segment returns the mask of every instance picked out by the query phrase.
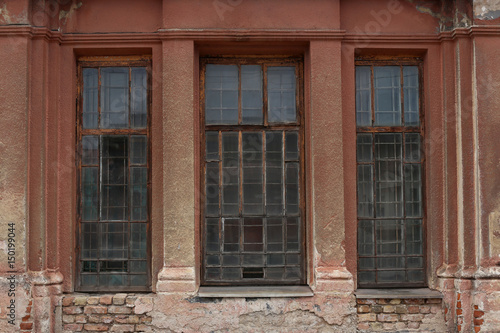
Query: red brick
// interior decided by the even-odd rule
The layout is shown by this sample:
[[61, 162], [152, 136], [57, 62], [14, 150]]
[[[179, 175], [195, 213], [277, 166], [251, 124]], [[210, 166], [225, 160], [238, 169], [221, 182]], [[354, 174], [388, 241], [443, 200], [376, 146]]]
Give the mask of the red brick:
[[113, 316], [107, 315], [106, 316], [102, 316], [100, 319], [100, 320], [102, 323], [106, 323], [108, 324], [113, 322], [114, 318]]
[[377, 320], [381, 322], [393, 322], [398, 321], [399, 317], [398, 315], [394, 314], [378, 314], [377, 316]]
[[20, 329], [27, 330], [31, 330], [33, 326], [33, 323], [29, 323], [23, 322], [20, 325]]
[[438, 304], [442, 303], [442, 300], [438, 298], [429, 298], [431, 299], [426, 299], [426, 303], [431, 304]]
[[478, 310], [478, 305], [474, 305], [474, 309], [477, 310]]
[[78, 331], [82, 331], [83, 327], [83, 324], [66, 324], [63, 326], [64, 330], [74, 332]]
[[475, 329], [475, 333], [481, 332], [480, 331], [481, 329], [482, 328], [477, 326], [473, 329]]
[[422, 305], [421, 307], [420, 305], [420, 313], [427, 314], [431, 312], [431, 310], [430, 306], [426, 305]]
[[30, 320], [31, 316], [29, 314], [27, 315], [22, 318], [22, 322], [24, 322]]
[[458, 301], [456, 306], [458, 307], [456, 308], [461, 308], [461, 301]]
[[419, 305], [424, 304], [424, 299], [405, 299], [404, 302], [406, 304], [415, 305]]
[[86, 306], [84, 310], [84, 313], [89, 314], [106, 314], [107, 312], [107, 307], [103, 306]]
[[419, 306], [414, 305], [410, 305], [406, 308], [408, 309], [408, 313], [415, 314], [420, 312]]
[[456, 311], [457, 315], [462, 315], [462, 309], [457, 309]]
[[110, 295], [105, 295], [100, 297], [100, 304], [107, 305], [111, 305], [112, 303], [112, 299], [114, 298]]
[[26, 313], [31, 313], [32, 307], [30, 306], [28, 306], [26, 310]]
[[108, 325], [100, 324], [85, 324], [84, 327], [85, 330], [92, 331], [108, 331], [109, 327]]
[[474, 313], [474, 317], [477, 318], [481, 317], [485, 314], [484, 313], [483, 311], [475, 310]]
[[424, 317], [424, 315], [422, 314], [408, 314], [404, 315], [401, 315], [401, 320], [404, 321], [410, 321], [415, 322], [422, 321]]
[[128, 323], [128, 316], [124, 315], [117, 315], [116, 317], [115, 315], [114, 321], [117, 323], [121, 323], [125, 324]]
[[78, 323], [87, 323], [87, 316], [83, 315], [78, 315], [76, 316], [75, 317], [75, 322]]
[[358, 317], [358, 321], [361, 322], [372, 322], [377, 320], [376, 314], [370, 313], [366, 314], [359, 314]]
[[474, 325], [479, 326], [480, 326], [484, 323], [484, 319], [479, 319], [475, 318], [474, 321]]
[[110, 331], [115, 332], [134, 332], [134, 325], [130, 324], [116, 324], [112, 326]]
[[110, 313], [117, 314], [130, 314], [132, 311], [132, 309], [124, 306], [111, 306], [108, 308], [108, 312]]
[[418, 322], [408, 322], [408, 328], [411, 329], [419, 329], [420, 327], [420, 323]]
[[70, 306], [68, 307], [64, 307], [63, 309], [63, 313], [66, 314], [81, 314], [83, 311], [81, 307], [74, 306]]
[[73, 303], [74, 297], [65, 297], [62, 302], [63, 307], [71, 306]]
[[459, 292], [457, 295], [457, 300], [460, 300], [461, 299], [461, 295]]
[[376, 301], [372, 299], [357, 299], [357, 304], [367, 305], [371, 305], [376, 304]]
[[357, 325], [358, 330], [369, 330], [370, 328], [370, 327], [369, 323], [358, 323], [358, 327]]
[[457, 331], [460, 332], [461, 332], [461, 325], [457, 325]]
[[390, 304], [390, 299], [377, 299], [377, 303], [383, 305]]
[[370, 312], [371, 307], [368, 305], [359, 305], [357, 309], [357, 312], [360, 313], [366, 313]]

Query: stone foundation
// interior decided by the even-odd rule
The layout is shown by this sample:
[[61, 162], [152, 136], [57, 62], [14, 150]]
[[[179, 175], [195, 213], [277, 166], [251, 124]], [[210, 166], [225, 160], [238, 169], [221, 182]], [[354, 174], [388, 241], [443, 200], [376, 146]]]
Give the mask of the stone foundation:
[[357, 303], [358, 323], [357, 327], [359, 332], [397, 332], [401, 331], [410, 332], [419, 332], [423, 331], [428, 332], [447, 332], [444, 319], [444, 307], [440, 298], [432, 298], [428, 299], [357, 299]]

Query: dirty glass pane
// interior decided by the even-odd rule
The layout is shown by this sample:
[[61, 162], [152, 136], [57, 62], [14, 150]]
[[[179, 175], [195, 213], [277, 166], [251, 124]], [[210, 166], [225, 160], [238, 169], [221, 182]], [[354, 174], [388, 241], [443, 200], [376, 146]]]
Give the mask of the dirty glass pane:
[[130, 272], [133, 273], [146, 273], [147, 269], [147, 261], [145, 260], [133, 260], [135, 261], [130, 261]]
[[222, 136], [222, 215], [238, 215], [239, 211], [239, 142], [238, 133], [223, 133]]
[[360, 162], [371, 162], [373, 159], [373, 153], [372, 134], [358, 134], [357, 137], [357, 161]]
[[405, 237], [406, 243], [406, 253], [409, 255], [423, 255], [423, 249], [422, 220], [408, 220], [406, 223], [406, 233]]
[[205, 120], [206, 124], [238, 124], [238, 66], [234, 65], [216, 65], [210, 64], [206, 66], [205, 93]]
[[241, 96], [242, 118], [242, 124], [262, 124], [263, 120], [263, 103], [262, 80], [262, 68], [258, 65], [241, 65]]
[[81, 277], [81, 285], [84, 286], [95, 286], [97, 283], [97, 274], [82, 274]]
[[131, 68], [131, 114], [130, 119], [132, 128], [145, 128], [147, 125], [147, 106], [148, 102], [147, 89], [148, 85], [147, 78], [147, 73], [146, 68]]
[[211, 216], [219, 216], [219, 162], [211, 162], [206, 164], [206, 177], [205, 182], [206, 186], [205, 195], [206, 215]]
[[278, 67], [270, 66], [267, 70], [267, 81], [268, 103], [268, 122], [273, 123], [288, 123], [296, 121], [296, 80], [295, 67]]
[[215, 160], [219, 160], [219, 133], [217, 132], [209, 131], [211, 132], [206, 132], [206, 160], [209, 161]]
[[264, 237], [263, 218], [244, 218], [243, 225], [243, 250], [252, 252], [257, 251], [263, 251], [264, 247]]
[[147, 136], [139, 135], [130, 136], [130, 164], [140, 164], [145, 165], [147, 162]]
[[240, 224], [238, 219], [223, 219], [223, 252], [232, 252], [239, 251], [240, 247]]
[[399, 66], [374, 66], [374, 80], [375, 126], [392, 126], [401, 125], [401, 89], [400, 85], [401, 75]]
[[82, 136], [82, 165], [97, 165], [99, 162], [99, 157], [98, 136]]
[[98, 259], [98, 223], [82, 223], [81, 227], [82, 229], [82, 233], [81, 235], [82, 239], [81, 243], [82, 248], [81, 253], [81, 259]]
[[406, 133], [405, 136], [405, 162], [420, 162], [421, 160], [421, 153], [420, 134], [416, 133]]
[[423, 270], [408, 270], [407, 274], [408, 276], [408, 280], [411, 282], [419, 282], [424, 281], [424, 274]]
[[130, 230], [131, 234], [130, 239], [130, 258], [135, 259], [145, 259], [147, 256], [147, 250], [146, 223], [130, 223]]
[[370, 220], [360, 220], [358, 226], [358, 255], [362, 256], [363, 255], [374, 255], [375, 253], [374, 249], [375, 241], [374, 234], [375, 236], [374, 227], [374, 221]]
[[371, 70], [369, 66], [356, 66], [356, 120], [357, 126], [371, 126], [372, 122], [371, 109]]
[[101, 176], [102, 180], [101, 187], [101, 220], [128, 220], [128, 207], [127, 200], [128, 178], [128, 137], [124, 136], [101, 136], [101, 143], [102, 150], [101, 155]]
[[283, 159], [283, 137], [282, 132], [267, 132], [266, 135], [266, 207], [268, 216], [279, 216], [283, 214], [284, 187], [283, 186], [284, 179], [283, 178], [284, 173], [283, 168], [284, 164]]
[[402, 155], [402, 138], [401, 134], [375, 134], [375, 172], [376, 194], [377, 199], [376, 206], [376, 217], [403, 217], [403, 186], [402, 163], [401, 159]]
[[243, 184], [243, 213], [251, 215], [263, 215], [263, 181], [262, 170], [263, 164], [262, 157], [262, 133], [242, 132], [242, 145], [243, 149], [242, 160]]
[[106, 67], [101, 69], [101, 100], [101, 117], [100, 128], [129, 128], [129, 69], [121, 67]]
[[100, 223], [100, 258], [104, 259], [127, 259], [128, 255], [128, 228], [127, 223]]
[[219, 232], [219, 219], [217, 218], [207, 218], [206, 221], [206, 250], [210, 252], [215, 252], [220, 251], [219, 238], [220, 237]]
[[406, 217], [422, 217], [422, 203], [421, 182], [422, 184], [421, 175], [421, 164], [407, 164], [404, 166], [405, 182], [405, 207]]
[[99, 285], [102, 286], [111, 286], [109, 287], [116, 286], [120, 286], [125, 285], [127, 284], [128, 276], [124, 274], [110, 274], [108, 275], [100, 275], [99, 278]]
[[373, 208], [374, 204], [373, 189], [373, 169], [372, 165], [358, 165], [357, 175], [358, 205], [358, 217], [373, 217]]
[[288, 161], [295, 160], [295, 161], [299, 159], [298, 137], [298, 133], [296, 132], [292, 132], [289, 131], [285, 132], [285, 140], [286, 144], [285, 153], [285, 160]]
[[82, 221], [96, 221], [98, 218], [98, 214], [97, 210], [98, 204], [98, 187], [99, 183], [98, 172], [98, 167], [82, 167], [82, 179], [81, 190], [82, 212]]
[[403, 66], [403, 78], [404, 100], [404, 117], [406, 126], [419, 126], [419, 93], [418, 66]]
[[83, 80], [83, 111], [83, 129], [93, 129], [97, 128], [98, 120], [98, 69], [94, 68], [82, 68]]
[[130, 185], [131, 192], [130, 196], [131, 200], [130, 207], [131, 205], [131, 219], [137, 221], [145, 221], [147, 218], [147, 167], [135, 167], [130, 169], [131, 174]]
[[285, 189], [286, 193], [285, 197], [286, 207], [286, 211], [288, 215], [293, 215], [299, 213], [299, 163], [294, 162], [292, 163], [286, 163], [286, 174]]
[[375, 222], [376, 224], [377, 253], [377, 255], [394, 255], [398, 254], [400, 255], [404, 254], [404, 242], [403, 238], [404, 232], [404, 226], [403, 221], [399, 220], [379, 220]]
[[393, 282], [403, 282], [405, 279], [405, 271], [401, 270], [390, 270], [386, 271], [378, 271], [377, 274], [378, 282], [382, 283]]
[[267, 231], [266, 235], [267, 237], [267, 251], [283, 251], [284, 237], [284, 224], [282, 218], [268, 218], [266, 222], [267, 222]]
[[239, 268], [229, 267], [231, 268], [223, 268], [222, 271], [222, 279], [232, 280], [236, 280], [241, 278], [241, 269]]
[[296, 217], [287, 217], [286, 220], [286, 247], [287, 251], [299, 251], [300, 247], [300, 218]]

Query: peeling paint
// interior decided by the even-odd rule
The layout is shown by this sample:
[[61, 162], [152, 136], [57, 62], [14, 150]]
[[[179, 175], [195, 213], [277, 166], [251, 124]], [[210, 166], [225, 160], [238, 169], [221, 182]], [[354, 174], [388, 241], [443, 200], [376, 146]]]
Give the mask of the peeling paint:
[[7, 4], [5, 2], [1, 8], [0, 6], [0, 15], [7, 24], [11, 24], [12, 21], [11, 20], [10, 14], [7, 8]]
[[62, 20], [64, 25], [65, 24], [66, 24], [68, 18], [72, 16], [76, 10], [77, 10], [84, 4], [81, 2], [77, 3], [72, 3], [70, 8], [68, 11], [62, 10], [60, 11], [59, 16], [59, 20]]
[[429, 15], [439, 20], [439, 30], [443, 31], [459, 27], [468, 27], [472, 26], [472, 20], [468, 17], [467, 13], [464, 13], [457, 10], [451, 15], [445, 12], [445, 8], [441, 6], [440, 10], [434, 10], [430, 7], [436, 6], [436, 3], [432, 1], [416, 0], [405, 0], [408, 2], [415, 5], [416, 10], [421, 13]]
[[473, 9], [474, 11], [474, 17], [481, 20], [492, 20], [496, 19], [500, 17], [500, 0], [475, 0]]

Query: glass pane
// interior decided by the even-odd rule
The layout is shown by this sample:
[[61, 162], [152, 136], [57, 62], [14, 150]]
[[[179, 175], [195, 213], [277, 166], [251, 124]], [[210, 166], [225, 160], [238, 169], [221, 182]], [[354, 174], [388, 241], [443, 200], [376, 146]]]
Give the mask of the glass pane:
[[404, 117], [406, 126], [419, 126], [419, 89], [418, 70], [418, 66], [403, 66], [404, 104]]
[[219, 216], [219, 162], [210, 162], [206, 164], [206, 181], [205, 199], [206, 209], [206, 215], [211, 216]]
[[210, 131], [206, 133], [206, 160], [208, 161], [215, 160], [219, 160], [219, 133]]
[[358, 217], [373, 217], [373, 204], [374, 200], [373, 195], [373, 169], [372, 165], [358, 165], [357, 184], [358, 208]]
[[130, 196], [131, 200], [130, 206], [131, 205], [132, 214], [131, 219], [137, 221], [145, 221], [147, 218], [147, 167], [135, 167], [130, 169], [131, 175], [130, 186], [131, 192]]
[[219, 219], [215, 218], [207, 218], [206, 221], [206, 251], [209, 252], [219, 252], [220, 250], [219, 237], [220, 239], [219, 229], [220, 231], [219, 224]]
[[357, 161], [360, 162], [370, 162], [374, 159], [373, 158], [372, 150], [373, 152], [372, 134], [358, 134], [357, 137]]
[[98, 173], [98, 167], [82, 167], [81, 201], [82, 209], [82, 221], [96, 221], [98, 218], [98, 186], [99, 182]]
[[98, 223], [81, 223], [81, 231], [82, 229], [81, 240], [82, 238], [81, 245], [82, 248], [81, 253], [81, 259], [98, 259]]
[[283, 214], [284, 190], [283, 186], [284, 182], [283, 178], [284, 174], [283, 169], [284, 165], [283, 156], [283, 132], [266, 132], [266, 208], [268, 216], [279, 216]]
[[216, 65], [210, 64], [206, 66], [206, 75], [205, 82], [206, 86], [205, 93], [205, 120], [206, 124], [238, 124], [238, 66], [234, 65]]
[[421, 175], [421, 164], [407, 164], [404, 166], [405, 184], [405, 212], [407, 217], [422, 217], [422, 203], [421, 182], [422, 184]]
[[133, 286], [143, 286], [143, 287], [148, 285], [148, 279], [146, 274], [141, 274], [143, 275], [130, 275], [130, 285]]
[[95, 68], [82, 68], [83, 80], [83, 98], [82, 102], [83, 106], [83, 129], [92, 129], [97, 128], [98, 118], [98, 70]]
[[240, 250], [239, 242], [240, 240], [240, 224], [238, 219], [223, 219], [223, 252], [236, 252]]
[[397, 268], [400, 269], [404, 269], [405, 267], [405, 258], [403, 257], [380, 257], [378, 258], [377, 259], [377, 264], [378, 268], [389, 269]]
[[406, 245], [406, 254], [411, 255], [423, 255], [423, 247], [422, 224], [422, 220], [406, 220], [406, 233], [405, 237]]
[[130, 258], [135, 259], [143, 259], [147, 258], [147, 238], [146, 223], [131, 223], [130, 226], [131, 231], [130, 242]]
[[395, 270], [391, 271], [379, 271], [377, 272], [378, 282], [384, 283], [391, 282], [404, 282], [405, 278], [405, 271], [399, 270]]
[[356, 66], [356, 120], [357, 126], [371, 126], [372, 122], [371, 111], [371, 70], [369, 66]]
[[232, 280], [236, 280], [241, 278], [241, 269], [239, 268], [224, 268], [222, 271], [222, 279]]
[[374, 78], [375, 126], [392, 126], [401, 125], [401, 97], [400, 95], [401, 89], [400, 85], [401, 75], [399, 66], [376, 66], [374, 69]]
[[132, 128], [145, 128], [147, 125], [147, 108], [148, 102], [147, 89], [148, 85], [147, 80], [147, 73], [146, 68], [131, 68], [131, 114], [130, 118]]
[[99, 162], [98, 140], [98, 136], [83, 136], [82, 139], [82, 164], [85, 165], [97, 165]]
[[296, 121], [296, 82], [295, 67], [268, 67], [267, 71], [268, 109], [268, 121], [272, 123], [287, 123]]
[[284, 231], [283, 220], [280, 218], [267, 218], [267, 251], [283, 251], [283, 243], [284, 243], [283, 239]]
[[285, 132], [285, 139], [286, 143], [285, 158], [287, 161], [292, 160], [298, 160], [299, 158], [298, 136], [298, 132]]
[[374, 221], [368, 220], [362, 220], [358, 222], [358, 255], [362, 256], [365, 255], [374, 255], [375, 253], [374, 248], [375, 244], [374, 239]]
[[222, 133], [222, 209], [222, 215], [238, 215], [239, 213], [239, 151], [238, 147], [239, 143], [238, 133]]
[[262, 111], [263, 107], [262, 78], [262, 70], [261, 66], [255, 65], [241, 65], [241, 93], [242, 115], [242, 124], [262, 124], [263, 120], [263, 115]]
[[129, 241], [127, 223], [100, 223], [100, 238], [101, 242], [100, 253], [100, 259], [127, 259], [128, 255], [128, 239]]
[[264, 247], [263, 221], [262, 218], [245, 218], [243, 228], [243, 251], [263, 251]]
[[286, 211], [288, 215], [293, 215], [299, 213], [299, 163], [294, 162], [292, 163], [286, 163], [286, 182], [285, 184], [286, 189]]
[[286, 245], [287, 251], [299, 251], [300, 249], [300, 219], [297, 217], [288, 217], [286, 220]]
[[376, 221], [377, 247], [377, 255], [387, 255], [404, 254], [404, 241], [402, 237], [404, 233], [403, 226], [403, 222], [400, 220], [383, 220], [379, 221]]
[[130, 137], [130, 164], [140, 164], [144, 165], [147, 164], [147, 137], [140, 135], [134, 135]]
[[107, 67], [101, 69], [101, 120], [100, 124], [101, 128], [128, 128], [129, 120], [129, 69], [121, 67]]
[[242, 154], [243, 188], [243, 213], [253, 215], [263, 215], [263, 182], [262, 167], [263, 163], [262, 158], [262, 133], [243, 132], [242, 136], [243, 156]]
[[102, 141], [101, 164], [102, 181], [101, 186], [101, 220], [128, 220], [128, 206], [127, 201], [128, 177], [127, 173], [128, 169], [128, 137], [124, 136], [101, 136]]
[[424, 277], [423, 270], [410, 270], [407, 272], [408, 278], [408, 280], [411, 282], [420, 282], [424, 281]]
[[375, 156], [376, 160], [375, 165], [376, 196], [377, 200], [376, 205], [376, 217], [403, 217], [403, 211], [402, 173], [402, 164], [401, 160], [402, 152], [402, 142], [401, 134], [375, 134]]
[[405, 161], [408, 162], [420, 162], [421, 160], [421, 153], [420, 134], [416, 133], [408, 133], [406, 134], [405, 135]]
[[125, 285], [127, 284], [127, 275], [121, 274], [111, 274], [109, 275], [100, 275], [99, 278], [99, 283], [101, 287], [102, 287], [111, 286], [109, 287]]

